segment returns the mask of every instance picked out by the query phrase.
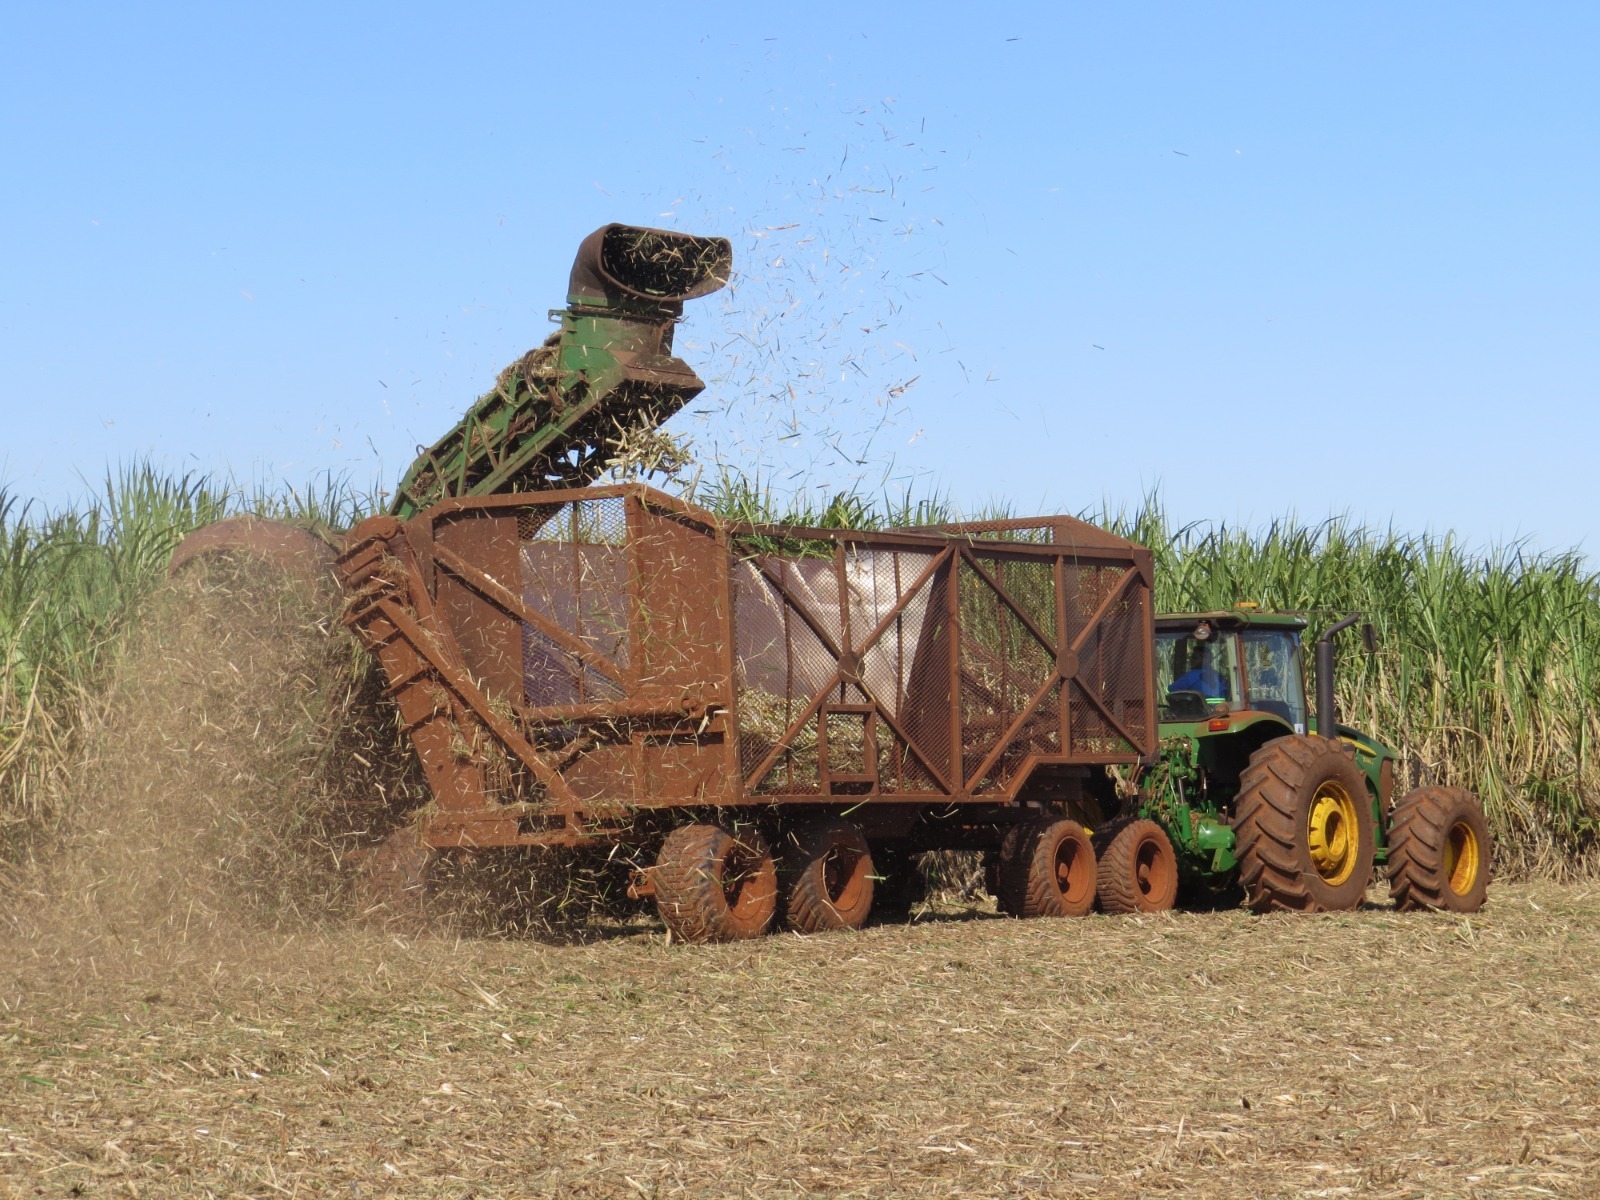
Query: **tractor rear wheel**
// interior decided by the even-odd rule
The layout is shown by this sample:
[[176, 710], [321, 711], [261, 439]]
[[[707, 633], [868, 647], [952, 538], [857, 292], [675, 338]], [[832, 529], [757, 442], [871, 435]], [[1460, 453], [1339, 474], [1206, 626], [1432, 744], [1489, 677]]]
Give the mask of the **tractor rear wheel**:
[[1057, 817], [1014, 827], [1008, 831], [999, 856], [998, 905], [1003, 912], [1023, 918], [1084, 916], [1092, 909], [1096, 896], [1096, 874], [1095, 855], [1089, 833], [1077, 821]]
[[1374, 859], [1374, 818], [1365, 779], [1347, 743], [1311, 735], [1291, 735], [1273, 740], [1256, 751], [1242, 775], [1234, 822], [1241, 881], [1248, 906], [1258, 912], [1277, 910], [1310, 912], [1353, 909], [1359, 905], [1371, 877]]
[[1492, 843], [1485, 815], [1473, 793], [1451, 787], [1427, 786], [1411, 791], [1396, 807], [1391, 818], [1388, 868], [1391, 896], [1400, 911], [1439, 909], [1464, 913], [1477, 911], [1483, 907], [1491, 874]]
[[786, 913], [790, 929], [805, 934], [841, 929], [857, 929], [864, 925], [871, 911], [875, 889], [874, 866], [869, 845], [857, 826], [841, 818], [824, 818], [792, 833], [784, 857], [784, 873], [787, 886]]
[[1154, 821], [1143, 819], [1133, 822], [1119, 831], [1097, 860], [1098, 894], [1102, 909], [1109, 914], [1150, 913], [1170, 910], [1176, 902], [1179, 880], [1177, 857], [1167, 833]]
[[765, 841], [753, 827], [741, 827], [736, 834], [711, 824], [689, 824], [673, 830], [665, 839], [653, 871], [656, 903], [660, 916], [674, 936], [690, 942], [735, 941], [761, 936], [770, 928], [776, 912], [777, 890], [775, 861]]

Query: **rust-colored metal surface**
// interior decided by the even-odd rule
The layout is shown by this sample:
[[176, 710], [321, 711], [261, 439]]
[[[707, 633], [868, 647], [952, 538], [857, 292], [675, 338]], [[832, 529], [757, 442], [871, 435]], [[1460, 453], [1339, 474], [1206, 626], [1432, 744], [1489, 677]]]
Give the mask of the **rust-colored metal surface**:
[[441, 502], [409, 520], [374, 517], [350, 532], [337, 566], [348, 595], [344, 619], [380, 660], [435, 797], [420, 834], [429, 846], [551, 845], [638, 837], [668, 810], [803, 806], [820, 813], [849, 810], [862, 826], [889, 828], [932, 806], [994, 810], [1070, 785], [1087, 767], [1137, 762], [1155, 752], [1149, 553], [1071, 517], [877, 533], [725, 524], [699, 508], [637, 484]]

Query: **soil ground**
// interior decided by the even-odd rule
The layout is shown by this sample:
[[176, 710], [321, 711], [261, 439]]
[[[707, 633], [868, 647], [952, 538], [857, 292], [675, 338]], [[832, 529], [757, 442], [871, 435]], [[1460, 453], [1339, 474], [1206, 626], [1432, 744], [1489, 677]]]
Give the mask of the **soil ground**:
[[582, 945], [399, 936], [366, 929], [287, 934], [163, 931], [160, 944], [94, 930], [0, 936], [0, 1196], [429, 1197], [611, 1196], [1047, 1197], [1524, 1197], [1600, 1194], [1600, 888], [1502, 884], [1479, 916], [1397, 915], [1380, 907], [1325, 917], [1254, 917], [1237, 912], [1020, 922], [954, 909], [857, 933], [696, 948], [667, 944], [658, 926], [621, 927]]

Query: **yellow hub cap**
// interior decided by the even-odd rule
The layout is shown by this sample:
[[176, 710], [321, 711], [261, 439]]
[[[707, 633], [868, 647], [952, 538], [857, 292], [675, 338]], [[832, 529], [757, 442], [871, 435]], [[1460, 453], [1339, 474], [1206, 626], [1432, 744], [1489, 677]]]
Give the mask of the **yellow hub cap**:
[[1481, 861], [1481, 851], [1478, 838], [1470, 826], [1463, 822], [1458, 822], [1451, 827], [1445, 849], [1445, 870], [1449, 886], [1454, 893], [1463, 895], [1470, 891], [1478, 879]]
[[1355, 869], [1359, 853], [1359, 826], [1355, 803], [1342, 786], [1332, 781], [1321, 784], [1313, 798], [1309, 819], [1308, 842], [1312, 864], [1326, 883], [1336, 887], [1349, 879]]

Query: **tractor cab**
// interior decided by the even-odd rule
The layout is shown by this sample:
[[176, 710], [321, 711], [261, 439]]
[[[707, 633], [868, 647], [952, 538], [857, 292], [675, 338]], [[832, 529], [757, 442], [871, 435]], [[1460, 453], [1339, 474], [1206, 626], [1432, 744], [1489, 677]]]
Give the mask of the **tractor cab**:
[[1284, 732], [1306, 733], [1308, 718], [1300, 635], [1306, 624], [1300, 617], [1239, 611], [1165, 615], [1156, 618], [1156, 690], [1162, 724], [1200, 722], [1219, 718], [1237, 721], [1233, 714], [1266, 714], [1287, 726]]

